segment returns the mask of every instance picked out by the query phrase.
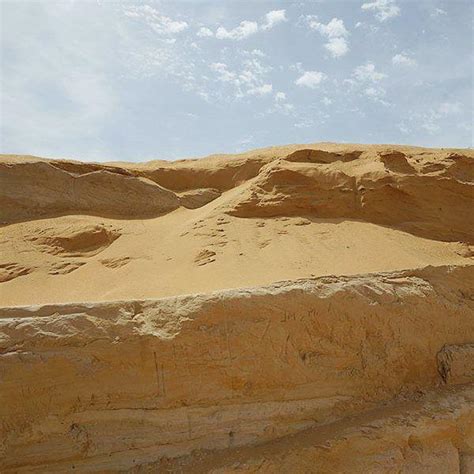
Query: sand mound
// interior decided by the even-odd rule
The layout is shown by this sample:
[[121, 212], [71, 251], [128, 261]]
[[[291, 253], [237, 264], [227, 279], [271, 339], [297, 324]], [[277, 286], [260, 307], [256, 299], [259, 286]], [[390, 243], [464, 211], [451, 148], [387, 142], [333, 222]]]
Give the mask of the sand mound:
[[384, 145], [340, 145], [328, 143], [267, 148], [238, 155], [216, 155], [197, 160], [99, 164], [8, 155], [0, 158], [0, 472], [277, 472], [286, 473], [471, 472], [474, 468], [474, 216], [473, 209], [474, 157], [472, 150], [434, 149]]
[[180, 203], [183, 207], [190, 209], [195, 209], [203, 206], [207, 204], [220, 196], [221, 192], [216, 189], [208, 188], [203, 189], [197, 189], [179, 193]]
[[0, 221], [4, 223], [70, 214], [82, 214], [131, 219], [156, 216], [176, 209], [179, 205], [179, 198], [173, 193], [144, 178], [136, 177], [120, 172], [112, 172], [108, 169], [79, 173], [73, 173], [62, 169], [51, 162], [39, 161], [17, 161], [4, 163], [0, 161]]
[[73, 256], [90, 256], [98, 254], [120, 237], [120, 231], [110, 226], [98, 225], [100, 224], [83, 226], [71, 225], [50, 227], [39, 229], [37, 233], [29, 237], [30, 241], [40, 248], [40, 250], [54, 255]]
[[352, 161], [360, 157], [363, 152], [359, 151], [331, 152], [323, 150], [311, 149], [302, 149], [294, 152], [285, 157], [285, 161], [296, 162], [315, 163], [326, 164], [338, 161], [345, 162]]
[[302, 160], [280, 160], [269, 164], [262, 168], [258, 176], [230, 202], [227, 212], [238, 217], [271, 217], [280, 216], [311, 215], [317, 218], [341, 218], [356, 219], [401, 229], [423, 237], [440, 240], [473, 242], [474, 214], [470, 209], [474, 188], [474, 169], [471, 158], [456, 159], [454, 163], [459, 165], [454, 169], [450, 161], [435, 173], [417, 173], [416, 166], [420, 160], [399, 151], [385, 151], [374, 156], [366, 154], [359, 158], [353, 154], [332, 156], [325, 162], [305, 158], [310, 150], [301, 150]]

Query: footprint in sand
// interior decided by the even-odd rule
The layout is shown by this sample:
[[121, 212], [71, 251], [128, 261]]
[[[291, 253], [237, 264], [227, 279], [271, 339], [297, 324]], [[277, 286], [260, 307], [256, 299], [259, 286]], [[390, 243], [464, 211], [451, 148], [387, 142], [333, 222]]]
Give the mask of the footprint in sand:
[[77, 262], [70, 262], [62, 261], [52, 265], [48, 273], [51, 275], [63, 275], [71, 273], [79, 268], [87, 262], [75, 261]]
[[230, 221], [225, 219], [226, 218], [218, 218], [217, 221], [217, 225], [226, 225], [230, 223]]
[[33, 268], [25, 267], [16, 263], [6, 263], [4, 264], [0, 264], [0, 283], [9, 281], [21, 276], [27, 275], [33, 271]]
[[201, 266], [214, 262], [215, 260], [216, 253], [213, 251], [208, 249], [204, 249], [199, 252], [199, 254], [195, 257], [194, 262], [199, 266]]
[[119, 257], [103, 259], [99, 260], [102, 265], [109, 268], [118, 268], [122, 267], [126, 265], [131, 261], [130, 257], [124, 256], [126, 257]]

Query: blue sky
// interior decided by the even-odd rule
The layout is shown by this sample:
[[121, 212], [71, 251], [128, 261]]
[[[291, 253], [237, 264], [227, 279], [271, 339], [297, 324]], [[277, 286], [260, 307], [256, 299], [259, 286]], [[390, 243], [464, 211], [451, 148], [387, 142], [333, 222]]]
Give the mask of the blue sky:
[[278, 2], [257, 1], [119, 2], [120, 1], [2, 1], [2, 29], [1, 152], [81, 159], [90, 161], [172, 159], [222, 152], [232, 153], [269, 145], [323, 141], [366, 143], [401, 143], [430, 146], [469, 147], [473, 145], [473, 10], [470, 1], [411, 1], [389, 0]]

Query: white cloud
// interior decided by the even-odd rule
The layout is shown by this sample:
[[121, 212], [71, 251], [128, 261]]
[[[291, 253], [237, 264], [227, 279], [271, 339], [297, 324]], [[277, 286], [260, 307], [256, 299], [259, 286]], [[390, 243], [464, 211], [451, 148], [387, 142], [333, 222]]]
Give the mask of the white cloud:
[[243, 138], [237, 143], [237, 147], [234, 151], [239, 152], [243, 150], [248, 147], [248, 145], [254, 144], [255, 138], [253, 135], [248, 135]]
[[271, 71], [272, 69], [271, 67], [263, 65], [261, 61], [260, 60], [256, 58], [251, 58], [253, 59], [245, 59], [243, 62], [244, 67], [245, 65], [246, 70], [257, 76], [261, 76]]
[[259, 49], [253, 49], [251, 52], [251, 54], [255, 56], [264, 57], [266, 56], [264, 52]]
[[210, 65], [210, 69], [218, 73], [218, 80], [224, 82], [234, 82], [236, 79], [236, 74], [228, 70], [228, 66], [226, 64], [222, 63], [213, 63]]
[[275, 100], [278, 101], [285, 101], [286, 99], [286, 94], [283, 92], [280, 91], [275, 94]]
[[435, 9], [431, 15], [433, 17], [444, 15], [447, 15], [447, 12], [444, 10], [440, 8], [435, 8]]
[[386, 93], [385, 89], [384, 89], [377, 84], [382, 80], [387, 77], [386, 74], [377, 71], [374, 64], [369, 62], [354, 69], [350, 78], [344, 80], [343, 83], [347, 85], [351, 90], [359, 91], [360, 95], [364, 95], [373, 101], [378, 102], [386, 106], [391, 104], [382, 99]]
[[397, 54], [392, 57], [392, 63], [393, 65], [402, 66], [414, 66], [418, 63], [412, 58], [411, 58], [405, 54], [401, 53], [403, 54]]
[[276, 25], [283, 22], [287, 21], [287, 20], [284, 8], [283, 10], [275, 10], [268, 12], [265, 16], [265, 22], [262, 26], [262, 30], [267, 30], [272, 28]]
[[423, 112], [413, 111], [408, 115], [408, 120], [413, 128], [418, 129], [422, 129], [433, 135], [442, 130], [443, 120], [449, 121], [449, 127], [453, 126], [453, 117], [462, 113], [462, 104], [459, 102], [443, 102], [438, 105], [422, 111]]
[[324, 97], [322, 100], [323, 104], [327, 106], [331, 105], [332, 104], [332, 100], [327, 97]]
[[[272, 84], [268, 81], [267, 74], [273, 69], [261, 63], [257, 57], [253, 56], [251, 58], [247, 58], [242, 61], [241, 67], [235, 70], [231, 70], [227, 64], [222, 62], [210, 63], [209, 68], [216, 73], [215, 79], [219, 82], [224, 83], [231, 88], [230, 92], [227, 88], [224, 92], [231, 100], [243, 98], [247, 95], [262, 96], [272, 93], [273, 89]], [[215, 90], [212, 95], [218, 95], [223, 93]]]
[[411, 131], [409, 127], [406, 123], [402, 122], [398, 124], [397, 123], [397, 128], [399, 129], [401, 133], [405, 134], [405, 135], [410, 133], [410, 131]]
[[280, 113], [287, 116], [294, 115], [295, 108], [293, 104], [287, 102], [287, 97], [285, 92], [279, 91], [274, 94], [274, 101], [272, 105], [265, 112], [262, 116], [265, 115], [277, 113]]
[[252, 88], [247, 91], [247, 94], [261, 96], [269, 94], [272, 92], [273, 88], [272, 84], [263, 84], [263, 85]]
[[360, 81], [377, 82], [385, 78], [387, 75], [376, 71], [374, 63], [367, 63], [367, 64], [359, 66], [354, 70], [353, 75], [356, 79]]
[[205, 27], [201, 27], [196, 34], [200, 37], [210, 37], [214, 36], [214, 34], [209, 28]]
[[441, 115], [445, 116], [447, 115], [458, 114], [462, 112], [462, 107], [460, 103], [458, 102], [443, 102], [438, 108], [438, 113]]
[[440, 130], [440, 126], [435, 123], [428, 121], [421, 124], [421, 128], [425, 129], [427, 131], [431, 134], [433, 134], [439, 131]]
[[303, 86], [315, 89], [327, 76], [323, 73], [318, 71], [305, 71], [294, 83], [299, 86]]
[[142, 6], [131, 6], [124, 9], [124, 14], [128, 17], [144, 20], [154, 31], [160, 34], [167, 35], [179, 33], [188, 28], [188, 23], [185, 21], [174, 20], [162, 14], [154, 8], [148, 5]]
[[360, 22], [360, 21], [355, 24], [355, 29], [360, 29], [365, 31], [371, 34], [375, 34], [379, 31], [382, 26], [381, 24], [380, 26], [367, 22]]
[[126, 66], [126, 73], [127, 77], [140, 78], [149, 78], [160, 75], [172, 77], [182, 85], [188, 87], [193, 80], [192, 75], [194, 68], [194, 63], [186, 59], [182, 56], [176, 54], [174, 47], [174, 38], [167, 38], [159, 42], [153, 40], [149, 43], [142, 43], [140, 48], [136, 48], [132, 43], [128, 48], [124, 48], [123, 55]]
[[385, 106], [389, 106], [391, 104], [390, 103], [384, 100], [385, 94], [386, 96], [386, 91], [384, 88], [378, 87], [367, 87], [364, 92], [367, 97], [373, 101], [381, 104]]
[[241, 22], [239, 26], [231, 30], [227, 30], [227, 29], [223, 27], [219, 27], [216, 32], [215, 36], [219, 39], [224, 39], [241, 40], [246, 38], [258, 32], [258, 24], [255, 22], [245, 20]]
[[136, 7], [131, 7], [133, 10], [132, 9], [128, 9], [124, 10], [124, 15], [130, 18], [140, 18], [141, 16], [142, 15], [138, 12], [134, 10], [134, 9], [138, 8]]
[[375, 11], [375, 16], [379, 22], [383, 22], [400, 15], [400, 9], [394, 0], [376, 0], [372, 2], [365, 3], [361, 6], [362, 10], [371, 11]]
[[277, 104], [277, 110], [284, 113], [285, 114], [289, 114], [294, 111], [295, 108], [293, 104], [289, 103], [285, 103], [281, 104]]
[[383, 88], [378, 88], [370, 87], [366, 89], [365, 90], [365, 94], [370, 97], [375, 98], [380, 98], [385, 96], [386, 92]]
[[188, 28], [187, 22], [183, 21], [175, 21], [167, 17], [161, 16], [161, 24], [152, 26], [158, 32], [162, 32], [166, 34], [172, 34], [181, 32]]
[[201, 98], [207, 102], [210, 102], [210, 96], [207, 92], [203, 91], [199, 91], [198, 94]]
[[315, 124], [314, 120], [306, 118], [302, 118], [299, 122], [294, 123], [294, 127], [297, 128], [307, 128], [315, 126]]
[[322, 36], [327, 38], [328, 42], [325, 44], [325, 48], [329, 51], [333, 58], [343, 57], [349, 50], [349, 46], [346, 37], [350, 34], [345, 27], [343, 20], [334, 17], [329, 23], [325, 24], [318, 21], [316, 16], [312, 15], [308, 15], [306, 18], [310, 28], [319, 32]]
[[309, 27], [320, 32], [324, 36], [328, 38], [345, 37], [349, 35], [349, 33], [345, 27], [343, 20], [337, 18], [333, 18], [328, 24], [324, 24], [317, 21], [317, 17], [310, 15], [307, 16]]
[[257, 77], [251, 70], [247, 69], [244, 69], [239, 75], [239, 83], [242, 84], [252, 84], [258, 81]]
[[274, 10], [269, 12], [265, 16], [264, 23], [259, 26], [257, 22], [245, 20], [241, 22], [239, 26], [233, 29], [229, 30], [221, 26], [216, 30], [215, 37], [218, 39], [242, 40], [256, 33], [260, 30], [268, 30], [281, 23], [287, 21], [285, 10]]
[[331, 38], [328, 43], [326, 43], [324, 47], [329, 51], [332, 57], [336, 58], [344, 56], [349, 51], [349, 47], [347, 42], [345, 38], [341, 37]]
[[303, 70], [302, 63], [300, 62], [298, 62], [294, 64], [291, 64], [288, 68], [293, 71], [295, 71], [301, 74], [305, 73], [304, 72], [304, 68]]

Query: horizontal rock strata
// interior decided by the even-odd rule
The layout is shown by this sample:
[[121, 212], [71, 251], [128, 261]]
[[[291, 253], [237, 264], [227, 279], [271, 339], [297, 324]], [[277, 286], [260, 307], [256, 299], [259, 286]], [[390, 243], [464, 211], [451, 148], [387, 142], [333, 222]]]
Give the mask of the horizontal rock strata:
[[[0, 393], [1, 436], [0, 467], [1, 472], [68, 472], [76, 468], [88, 471], [125, 470], [163, 458], [186, 456], [196, 449], [235, 449], [241, 446], [269, 441], [307, 428], [317, 429], [364, 411], [376, 409], [395, 397], [409, 397], [437, 387], [459, 387], [472, 381], [472, 346], [474, 339], [473, 269], [469, 266], [450, 266], [345, 277], [325, 277], [277, 283], [271, 286], [149, 300], [67, 304], [0, 308], [0, 370], [2, 385]], [[462, 450], [453, 451], [452, 441], [442, 442], [439, 449], [454, 462], [471, 463], [472, 433], [462, 437], [462, 426], [468, 426], [473, 415], [472, 391], [453, 401], [449, 422], [428, 422], [442, 439], [454, 440], [454, 435], [441, 435], [447, 430], [458, 430]], [[339, 441], [336, 453], [344, 450], [348, 442], [368, 455], [379, 449], [368, 440], [350, 436]], [[381, 427], [386, 454], [391, 439], [402, 439], [403, 431], [394, 424], [393, 429]], [[425, 440], [417, 441], [416, 432], [409, 442], [415, 456]], [[317, 455], [321, 466], [337, 466], [336, 460]], [[275, 458], [265, 472], [271, 472], [280, 461]], [[284, 459], [288, 469], [297, 453]], [[436, 443], [430, 441], [428, 452]]]

